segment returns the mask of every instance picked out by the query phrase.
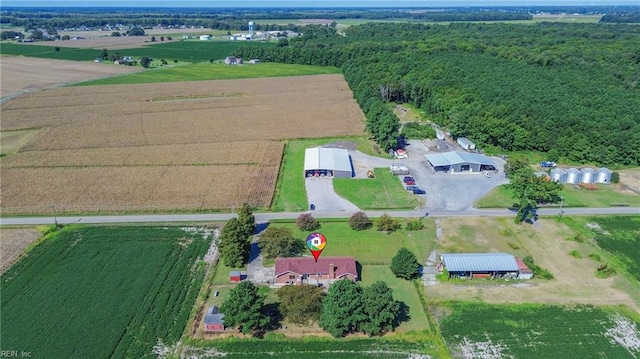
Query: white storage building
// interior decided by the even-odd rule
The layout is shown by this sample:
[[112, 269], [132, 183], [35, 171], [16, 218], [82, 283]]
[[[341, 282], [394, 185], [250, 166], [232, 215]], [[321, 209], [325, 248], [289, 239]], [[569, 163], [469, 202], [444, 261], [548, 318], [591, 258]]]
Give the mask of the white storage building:
[[468, 139], [464, 137], [458, 137], [457, 140], [457, 142], [463, 149], [468, 150], [475, 150], [476, 147], [474, 143]]
[[427, 160], [436, 171], [449, 172], [467, 172], [496, 171], [495, 163], [485, 155], [479, 154], [455, 151], [450, 152], [426, 154]]
[[350, 156], [346, 149], [334, 148], [317, 147], [315, 148], [307, 148], [305, 151], [304, 172], [303, 173], [305, 177], [326, 177], [349, 178], [353, 176], [353, 170]]

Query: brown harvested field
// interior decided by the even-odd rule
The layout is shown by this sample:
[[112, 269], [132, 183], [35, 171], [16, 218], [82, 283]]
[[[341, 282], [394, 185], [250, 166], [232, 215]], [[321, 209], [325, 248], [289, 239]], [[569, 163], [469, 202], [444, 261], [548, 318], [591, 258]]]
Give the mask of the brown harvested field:
[[228, 209], [243, 202], [262, 207], [270, 206], [283, 150], [283, 139], [362, 135], [364, 117], [342, 77], [337, 74], [299, 77], [63, 88], [25, 95], [2, 104], [2, 131], [42, 128], [40, 132], [17, 152], [0, 161], [2, 213], [52, 213], [54, 204], [58, 213]]
[[[530, 254], [538, 264], [552, 273], [556, 279], [526, 281], [517, 285], [509, 285], [504, 282], [489, 282], [476, 284], [464, 283], [442, 283], [426, 288], [427, 295], [431, 298], [441, 300], [454, 300], [458, 298], [473, 298], [491, 303], [525, 303], [617, 305], [623, 304], [640, 311], [640, 292], [621, 275], [605, 279], [596, 278], [597, 267], [600, 263], [588, 258], [588, 254], [601, 251], [596, 245], [587, 242], [582, 243], [566, 240], [576, 234], [568, 227], [552, 219], [541, 219], [533, 225], [516, 225], [511, 218], [453, 218], [440, 220], [443, 235], [439, 242], [439, 252], [507, 252], [521, 258]], [[574, 250], [578, 251], [584, 258], [575, 258], [568, 253]], [[509, 243], [516, 245], [519, 249], [513, 249]]]
[[116, 66], [112, 64], [45, 59], [17, 56], [0, 56], [0, 76], [2, 80], [0, 84], [0, 97], [53, 87], [68, 83], [82, 81], [115, 75], [140, 71], [134, 67], [126, 66]]
[[33, 229], [5, 228], [0, 228], [0, 273], [2, 273], [11, 266], [24, 250], [33, 242], [38, 239], [41, 235], [37, 230]]

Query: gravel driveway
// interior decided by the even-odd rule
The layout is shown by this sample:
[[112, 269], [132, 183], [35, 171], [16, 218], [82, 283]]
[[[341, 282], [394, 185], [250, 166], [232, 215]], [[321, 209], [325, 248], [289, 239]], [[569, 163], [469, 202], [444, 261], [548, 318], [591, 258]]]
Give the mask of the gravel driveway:
[[333, 185], [333, 181], [331, 178], [321, 177], [309, 177], [305, 179], [305, 181], [308, 203], [315, 205], [315, 211], [350, 211], [355, 212], [359, 210], [357, 206], [349, 201], [337, 195], [334, 190]]

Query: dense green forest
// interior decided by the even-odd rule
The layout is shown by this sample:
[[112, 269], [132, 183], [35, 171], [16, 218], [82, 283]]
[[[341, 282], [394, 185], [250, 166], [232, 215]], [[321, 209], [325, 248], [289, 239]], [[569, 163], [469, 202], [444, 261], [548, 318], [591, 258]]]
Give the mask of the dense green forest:
[[391, 111], [390, 103], [409, 103], [423, 110], [432, 121], [446, 127], [456, 136], [467, 136], [487, 151], [549, 150], [554, 157], [582, 163], [590, 162], [611, 166], [640, 164], [640, 27], [634, 25], [541, 23], [532, 25], [454, 23], [445, 25], [371, 23], [347, 28], [343, 37], [329, 27], [308, 28], [303, 37], [290, 40], [270, 49], [238, 48], [236, 55], [266, 61], [337, 66], [342, 68], [355, 97], [367, 117], [367, 131], [384, 149], [395, 146], [399, 122]]

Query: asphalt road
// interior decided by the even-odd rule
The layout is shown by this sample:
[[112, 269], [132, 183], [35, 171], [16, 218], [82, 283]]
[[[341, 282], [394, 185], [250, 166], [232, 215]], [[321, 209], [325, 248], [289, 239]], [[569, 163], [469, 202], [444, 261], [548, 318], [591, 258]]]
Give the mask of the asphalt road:
[[[0, 226], [34, 225], [53, 224], [71, 224], [75, 223], [92, 224], [139, 223], [193, 222], [201, 222], [224, 221], [236, 216], [234, 213], [219, 213], [215, 214], [167, 214], [88, 216], [10, 217], [0, 218]], [[499, 217], [508, 217], [515, 216], [514, 212], [507, 209], [469, 209], [457, 211], [437, 210], [428, 212], [428, 217], [480, 217], [484, 216]], [[609, 207], [605, 208], [563, 208], [564, 215], [599, 215], [640, 214], [640, 207]], [[369, 217], [378, 217], [385, 213], [393, 217], [422, 217], [427, 213], [425, 209], [417, 209], [405, 211], [365, 211]], [[253, 213], [258, 223], [265, 222], [272, 219], [296, 219], [301, 212], [274, 212], [272, 213]], [[348, 218], [353, 213], [349, 211], [312, 211], [315, 218]], [[554, 216], [560, 214], [560, 210], [556, 208], [545, 208], [537, 210], [540, 216]]]

